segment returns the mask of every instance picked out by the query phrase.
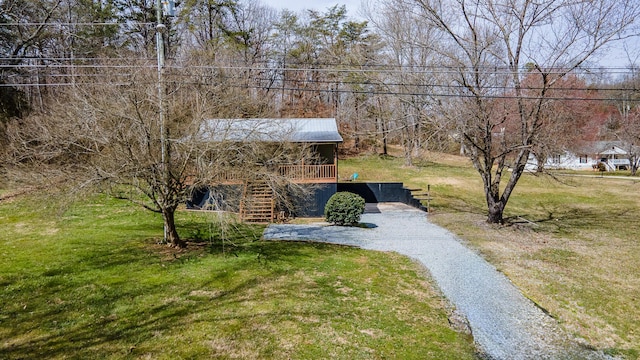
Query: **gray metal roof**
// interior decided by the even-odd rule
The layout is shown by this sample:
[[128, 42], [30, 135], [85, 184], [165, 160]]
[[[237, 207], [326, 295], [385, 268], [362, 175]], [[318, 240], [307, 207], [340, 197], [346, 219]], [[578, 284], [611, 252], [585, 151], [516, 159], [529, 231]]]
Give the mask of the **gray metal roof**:
[[338, 132], [336, 120], [332, 118], [262, 118], [260, 119], [212, 119], [206, 120], [201, 130], [205, 139], [216, 141], [256, 141], [279, 142], [283, 141], [307, 143], [336, 143], [344, 141]]

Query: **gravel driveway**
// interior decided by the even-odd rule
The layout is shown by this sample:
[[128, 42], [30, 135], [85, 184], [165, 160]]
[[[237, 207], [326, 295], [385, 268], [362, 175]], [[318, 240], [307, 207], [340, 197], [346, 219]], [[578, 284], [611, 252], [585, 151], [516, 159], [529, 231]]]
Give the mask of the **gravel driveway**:
[[551, 317], [544, 313], [529, 300], [501, 273], [477, 254], [466, 247], [452, 233], [429, 222], [424, 212], [399, 203], [370, 204], [360, 220], [369, 228], [340, 227], [323, 224], [301, 225], [271, 225], [264, 231], [264, 238], [272, 240], [303, 240], [334, 243], [381, 251], [395, 251], [420, 261], [429, 271], [443, 293], [467, 320], [480, 352], [489, 359], [609, 359], [604, 354], [586, 349], [569, 340]]

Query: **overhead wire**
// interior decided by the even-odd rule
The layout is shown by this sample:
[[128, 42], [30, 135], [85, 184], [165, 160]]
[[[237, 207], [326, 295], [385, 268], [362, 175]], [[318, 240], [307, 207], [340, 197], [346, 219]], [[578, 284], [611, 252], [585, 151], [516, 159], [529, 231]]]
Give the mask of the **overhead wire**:
[[[215, 80], [233, 80], [238, 78], [220, 72], [237, 72], [278, 73], [280, 77], [253, 76], [250, 80], [254, 83], [266, 82], [274, 85], [270, 87], [251, 85], [255, 89], [277, 89], [285, 91], [315, 91], [380, 95], [449, 97], [460, 96], [460, 91], [465, 89], [465, 85], [425, 83], [411, 83], [415, 78], [459, 74], [465, 67], [426, 64], [422, 65], [380, 64], [371, 63], [353, 64], [326, 62], [305, 63], [288, 61], [285, 68], [277, 59], [256, 61], [257, 66], [237, 65], [201, 65], [188, 67], [191, 73], [183, 74], [172, 72], [176, 70], [183, 71], [183, 66], [167, 64], [165, 71], [173, 76], [209, 78]], [[84, 77], [97, 78], [101, 76], [112, 77], [133, 76], [126, 72], [98, 74], [77, 73], [72, 70], [100, 71], [105, 69], [124, 70], [152, 69], [158, 67], [153, 58], [110, 58], [35, 56], [24, 55], [17, 57], [0, 57], [0, 69], [43, 70], [71, 70], [70, 73], [36, 74], [43, 77], [77, 79]], [[576, 68], [578, 76], [596, 72], [604, 77], [616, 74], [636, 75], [637, 70], [618, 67], [592, 67]], [[630, 91], [626, 88], [588, 85], [584, 86], [557, 87], [552, 90], [562, 92], [577, 91], [599, 91], [603, 92], [622, 91]], [[11, 83], [0, 83], [0, 87], [15, 86], [64, 86], [78, 84], [74, 81], [68, 82], [18, 82]], [[336, 74], [340, 79], [287, 79], [285, 74], [311, 72], [327, 75]], [[498, 77], [512, 74], [513, 69], [507, 67], [487, 65], [477, 68], [490, 76]], [[516, 90], [513, 85], [491, 85], [482, 88], [487, 91], [501, 91], [505, 93]], [[24, 73], [12, 73], [10, 79], [31, 78], [34, 74]], [[494, 93], [485, 95], [491, 98], [510, 98], [514, 96]], [[87, 25], [116, 25], [129, 23], [67, 23]], [[361, 74], [365, 78], [361, 80], [344, 79], [344, 76]], [[391, 88], [420, 89], [430, 89], [433, 91], [398, 91]], [[565, 96], [551, 98], [558, 100], [575, 100], [586, 99]], [[545, 69], [551, 73], [567, 71], [559, 67]], [[217, 73], [208, 75], [194, 74], [199, 71], [214, 71]], [[388, 81], [390, 77], [404, 78], [411, 81]], [[525, 87], [526, 91], [542, 90], [538, 86]], [[19, 61], [28, 62], [16, 65], [3, 63], [9, 61]], [[597, 98], [589, 97], [590, 100], [614, 100], [611, 98]], [[323, 89], [312, 85], [326, 85], [332, 88]], [[114, 84], [110, 81], [94, 85]], [[355, 88], [349, 89], [339, 88], [346, 85]], [[361, 90], [354, 87], [369, 87]], [[446, 90], [457, 93], [445, 93]], [[154, 23], [138, 23], [151, 25]], [[526, 67], [519, 70], [525, 72]]]
[[[300, 78], [273, 77], [251, 76], [250, 81], [256, 83], [264, 82], [281, 84], [290, 83], [298, 85], [289, 89], [309, 89], [303, 85], [326, 85], [338, 86], [342, 85], [368, 87], [393, 87], [435, 89], [466, 89], [464, 85], [425, 83], [389, 82], [384, 79], [365, 79], [361, 81], [338, 79], [333, 80]], [[270, 72], [279, 71], [286, 71], [290, 72], [297, 71], [314, 71], [316, 70], [254, 68], [250, 67], [220, 67], [209, 66], [205, 67], [190, 67], [190, 73], [176, 73], [168, 71], [178, 67], [168, 67], [166, 76], [188, 78], [197, 77], [202, 79], [223, 80], [230, 80], [239, 79], [239, 77], [221, 73], [220, 70], [256, 71], [265, 70]], [[144, 69], [154, 69], [158, 65], [150, 63], [146, 65], [66, 65], [54, 64], [43, 68], [49, 69], [53, 68], [64, 69]], [[567, 86], [552, 87], [553, 91], [562, 92], [577, 91], [599, 91], [603, 92], [622, 91], [637, 91], [639, 90], [621, 87]], [[40, 74], [41, 76], [77, 78], [88, 77], [112, 77], [133, 76], [133, 73], [98, 73], [88, 74], [84, 73], [74, 73]], [[507, 92], [516, 90], [513, 85], [488, 85], [483, 87], [484, 90], [499, 90]], [[35, 84], [31, 83], [15, 83], [13, 84], [4, 84], [0, 86], [61, 86], [65, 83], [54, 84], [50, 83]], [[216, 74], [194, 74], [193, 69], [216, 70]], [[539, 86], [524, 86], [522, 90], [529, 91], [543, 90]], [[34, 76], [30, 74], [13, 74], [14, 78], [29, 78]], [[375, 93], [375, 90], [360, 90], [360, 93]], [[27, 65], [26, 68], [40, 68], [42, 67]], [[13, 66], [7, 65], [0, 65], [0, 69]], [[394, 94], [406, 94], [408, 93], [395, 91]], [[413, 75], [424, 75], [424, 73], [409, 73]], [[419, 94], [428, 95], [433, 93], [423, 92]], [[351, 93], [359, 90], [350, 89]], [[334, 87], [328, 91], [334, 91]]]
[[[387, 65], [365, 64], [358, 65], [335, 63], [318, 63], [312, 64], [287, 62], [287, 67], [252, 66], [218, 65], [189, 65], [191, 69], [207, 70], [211, 69], [234, 70], [243, 71], [247, 70], [266, 71], [313, 71], [323, 73], [349, 73], [356, 74], [377, 73], [381, 72], [417, 75], [424, 74], [449, 74], [458, 72], [467, 68], [463, 66], [433, 65], [416, 66], [412, 65]], [[87, 61], [131, 61], [127, 58], [73, 58], [29, 56], [22, 56], [18, 57], [0, 57], [0, 61], [33, 60], [66, 62]], [[598, 74], [593, 73], [588, 75], [635, 74], [639, 73], [640, 69], [631, 69], [620, 67], [580, 67], [573, 71], [579, 73], [583, 71], [598, 72]], [[42, 64], [25, 64], [13, 65], [0, 63], [0, 68], [13, 68], [26, 66], [33, 67], [51, 67], [80, 66], [101, 68], [111, 66], [102, 64], [84, 65]], [[497, 75], [512, 75], [514, 70], [507, 67], [486, 66], [479, 68], [486, 74]], [[566, 73], [566, 69], [559, 67], [554, 67], [544, 70], [549, 75]], [[166, 65], [166, 69], [175, 68], [181, 70], [182, 66]], [[139, 58], [140, 61], [153, 61], [153, 58]], [[123, 65], [121, 66], [136, 67], [142, 67], [138, 64]], [[520, 72], [527, 73], [526, 68], [520, 68]], [[304, 64], [306, 67], [297, 67]]]
[[[442, 92], [398, 91], [378, 89], [376, 90], [362, 90], [339, 88], [318, 88], [283, 86], [277, 84], [273, 86], [267, 86], [255, 84], [242, 84], [229, 82], [221, 85], [223, 87], [274, 91], [281, 91], [310, 92], [336, 94], [358, 94], [383, 96], [441, 98], [476, 98], [477, 96], [473, 94], [462, 92]], [[131, 81], [111, 81], [107, 82], [91, 82], [90, 84], [74, 82], [38, 83], [29, 83], [21, 84], [21, 86], [28, 87], [48, 86], [55, 87], [64, 87], [88, 85], [93, 86], [101, 86], [105, 85], [116, 86], [131, 86], [135, 83]], [[630, 101], [639, 102], [640, 100], [635, 100], [624, 97], [598, 96], [582, 97], [559, 96], [544, 96], [544, 100], [557, 101]], [[478, 97], [489, 99], [511, 99], [534, 100], [540, 100], [541, 97], [533, 95], [518, 96], [514, 94], [486, 94]], [[192, 85], [201, 86], [210, 85], [210, 82], [201, 81], [197, 82], [193, 81], [182, 81], [175, 83], [179, 85]], [[136, 81], [135, 85], [155, 85], [156, 81], [150, 81], [146, 82]], [[0, 88], [13, 86], [10, 84], [0, 84]], [[600, 91], [607, 92], [605, 89]]]
[[[401, 74], [406, 75], [445, 74], [457, 73], [462, 70], [467, 70], [464, 66], [432, 65], [423, 65], [419, 66], [409, 65], [388, 65], [362, 64], [358, 65], [339, 63], [315, 63], [311, 64], [287, 62], [287, 67], [280, 66], [274, 61], [270, 61], [275, 66], [219, 65], [189, 65], [190, 69], [206, 70], [271, 71], [281, 71], [285, 72], [300, 71], [312, 71], [322, 73], [348, 73], [352, 74], [383, 73]], [[99, 68], [112, 66], [94, 62], [126, 61], [133, 61], [129, 58], [89, 58], [47, 57], [35, 56], [5, 57], [0, 57], [0, 68], [39, 67], [92, 67]], [[623, 73], [633, 75], [639, 73], [640, 69], [633, 69], [617, 67], [592, 67], [588, 68], [580, 67], [573, 72], [583, 76], [582, 71], [593, 71], [597, 70], [600, 74], [587, 74], [590, 75], [603, 75]], [[490, 66], [478, 68], [486, 74], [495, 75], [512, 75], [514, 70], [506, 67]], [[37, 60], [51, 62], [60, 62], [60, 64], [50, 63], [32, 64], [2, 64], [3, 61], [28, 61]], [[560, 67], [548, 69], [545, 73], [549, 75], [556, 73], [564, 74], [567, 70]], [[141, 62], [156, 61], [152, 58], [138, 58], [132, 60]], [[122, 67], [147, 67], [148, 64], [142, 65], [138, 63], [133, 63]], [[82, 65], [74, 64], [61, 64], [65, 62], [93, 62], [95, 63]], [[182, 69], [182, 66], [167, 64], [165, 69]], [[528, 73], [525, 68], [521, 68], [522, 73]], [[255, 62], [258, 64], [267, 62]]]
[[154, 26], [157, 24], [154, 22], [67, 22], [69, 23], [61, 22], [48, 22], [44, 23], [30, 22], [10, 22], [6, 23], [0, 23], [0, 27], [5, 26], [103, 26], [126, 25], [149, 25]]

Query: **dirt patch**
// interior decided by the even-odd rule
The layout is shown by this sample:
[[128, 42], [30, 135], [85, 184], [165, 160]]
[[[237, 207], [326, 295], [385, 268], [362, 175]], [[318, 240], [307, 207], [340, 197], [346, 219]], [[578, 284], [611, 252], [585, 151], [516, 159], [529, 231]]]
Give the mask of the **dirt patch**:
[[189, 296], [193, 297], [206, 298], [213, 299], [218, 298], [227, 293], [223, 291], [196, 290], [189, 292]]
[[7, 203], [11, 202], [24, 195], [27, 195], [39, 190], [41, 190], [36, 187], [32, 187], [31, 186], [27, 187], [23, 187], [16, 189], [10, 190], [5, 193], [0, 195], [0, 203], [4, 202]]
[[147, 247], [149, 251], [160, 256], [161, 260], [170, 262], [178, 260], [184, 257], [203, 256], [207, 251], [208, 243], [204, 242], [193, 242], [187, 241], [187, 246], [184, 248], [178, 248], [172, 247], [166, 244], [161, 244], [159, 239], [149, 239]]

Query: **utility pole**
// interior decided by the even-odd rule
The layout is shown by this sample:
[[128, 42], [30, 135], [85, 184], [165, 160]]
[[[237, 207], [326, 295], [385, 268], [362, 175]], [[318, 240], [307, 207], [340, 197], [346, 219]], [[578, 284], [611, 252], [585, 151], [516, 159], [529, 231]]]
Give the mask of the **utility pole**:
[[[166, 27], [163, 23], [162, 15], [162, 5], [161, 0], [156, 0], [156, 16], [157, 18], [156, 35], [157, 64], [158, 88], [159, 123], [161, 150], [161, 170], [162, 182], [160, 191], [162, 192], [162, 201], [166, 201], [169, 189], [169, 167], [167, 163], [167, 138], [165, 129], [164, 90], [165, 92], [163, 76], [165, 63], [164, 44], [164, 34], [166, 31]], [[163, 221], [163, 239], [165, 243], [168, 242], [168, 231], [166, 222]]]

